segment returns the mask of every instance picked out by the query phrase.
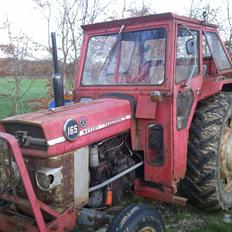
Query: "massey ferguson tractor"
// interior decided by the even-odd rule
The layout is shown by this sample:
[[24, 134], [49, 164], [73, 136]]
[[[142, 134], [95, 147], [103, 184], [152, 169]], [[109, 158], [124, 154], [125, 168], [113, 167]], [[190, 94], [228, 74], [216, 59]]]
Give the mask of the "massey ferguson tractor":
[[[176, 204], [185, 205], [187, 198], [197, 206], [208, 211], [227, 209], [232, 206], [232, 82], [230, 75], [232, 68], [231, 60], [217, 31], [217, 27], [207, 22], [180, 16], [170, 13], [166, 13], [83, 26], [84, 38], [74, 93], [74, 104], [64, 105], [62, 80], [55, 61], [54, 87], [56, 108], [11, 117], [2, 120], [0, 126], [1, 151], [0, 160], [0, 231], [55, 232], [69, 231], [74, 228], [83, 210], [108, 207], [119, 203], [127, 191], [143, 197]], [[158, 212], [146, 205], [130, 205], [119, 213], [109, 225], [107, 232], [160, 232], [165, 230], [162, 218]]]

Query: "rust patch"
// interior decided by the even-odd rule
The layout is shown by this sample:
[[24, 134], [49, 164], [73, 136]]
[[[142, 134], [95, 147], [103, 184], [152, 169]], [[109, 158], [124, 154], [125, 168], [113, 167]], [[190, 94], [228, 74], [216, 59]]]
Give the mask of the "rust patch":
[[[74, 191], [73, 187], [74, 177], [74, 165], [73, 151], [65, 154], [54, 157], [49, 158], [29, 157], [29, 156], [25, 158], [26, 163], [29, 173], [37, 198], [43, 202], [49, 204], [67, 205], [69, 203], [73, 201], [74, 197]], [[45, 168], [59, 168], [62, 167], [62, 170], [61, 170], [63, 178], [61, 184], [49, 192], [43, 191], [38, 188], [36, 184], [35, 175], [36, 171]], [[23, 195], [25, 196], [25, 192]]]

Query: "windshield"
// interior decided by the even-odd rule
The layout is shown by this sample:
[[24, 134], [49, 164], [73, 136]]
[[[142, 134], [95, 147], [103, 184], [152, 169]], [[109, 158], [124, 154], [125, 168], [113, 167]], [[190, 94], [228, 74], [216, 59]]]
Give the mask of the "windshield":
[[91, 37], [89, 41], [87, 52], [82, 80], [82, 85], [145, 85], [147, 84], [158, 85], [162, 84], [164, 80], [165, 70], [166, 40], [167, 34], [165, 28], [159, 28], [151, 30], [131, 32], [100, 36]]

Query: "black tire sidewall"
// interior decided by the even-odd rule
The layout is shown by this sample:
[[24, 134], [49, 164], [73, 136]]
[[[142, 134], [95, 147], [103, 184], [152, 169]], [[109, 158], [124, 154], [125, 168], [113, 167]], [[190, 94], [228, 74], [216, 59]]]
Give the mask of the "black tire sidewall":
[[153, 229], [157, 232], [164, 232], [165, 230], [165, 226], [163, 220], [163, 219], [159, 213], [159, 212], [152, 208], [147, 205], [131, 205], [121, 211], [116, 217], [106, 231], [111, 232], [137, 232], [147, 227], [149, 227]]
[[160, 221], [156, 211], [151, 208], [149, 209], [147, 208], [142, 211], [138, 211], [134, 216], [128, 219], [128, 220], [122, 228], [122, 231], [138, 232], [144, 228], [149, 227], [153, 228], [157, 232], [161, 232], [165, 231], [162, 228], [162, 224]]
[[113, 228], [117, 227], [121, 221], [124, 215], [134, 207], [137, 205], [135, 204], [131, 204], [133, 205], [130, 205], [127, 207], [121, 210], [116, 216], [108, 227], [106, 231], [106, 232], [110, 232], [113, 231]]

